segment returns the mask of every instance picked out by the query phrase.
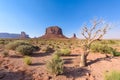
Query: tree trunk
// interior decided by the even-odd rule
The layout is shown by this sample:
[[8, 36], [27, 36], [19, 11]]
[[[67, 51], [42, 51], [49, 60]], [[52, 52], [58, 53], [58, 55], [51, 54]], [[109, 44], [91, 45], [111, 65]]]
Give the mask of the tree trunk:
[[84, 52], [82, 55], [81, 53], [81, 58], [80, 67], [88, 66], [87, 65], [87, 57]]

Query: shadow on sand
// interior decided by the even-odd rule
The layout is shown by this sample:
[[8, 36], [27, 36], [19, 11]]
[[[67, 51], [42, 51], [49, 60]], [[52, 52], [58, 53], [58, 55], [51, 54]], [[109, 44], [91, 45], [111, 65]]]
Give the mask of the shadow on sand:
[[8, 57], [13, 58], [23, 58], [23, 56], [15, 55], [11, 55]]
[[64, 60], [63, 58], [64, 64], [72, 64], [73, 63], [72, 59], [73, 61], [73, 58], [65, 58]]
[[65, 67], [64, 70], [63, 76], [64, 75], [68, 78], [76, 78], [84, 76], [88, 73], [90, 73], [90, 71], [85, 68], [79, 68], [69, 67]]
[[53, 49], [49, 49], [48, 51], [44, 52], [37, 52], [32, 54], [31, 56], [34, 57], [42, 57], [50, 55], [55, 52], [54, 51]]
[[32, 63], [31, 66], [35, 66], [44, 65], [46, 63]]
[[35, 53], [30, 56], [35, 57], [44, 57], [52, 54], [50, 53], [44, 53], [40, 52], [42, 53]]
[[0, 69], [0, 80], [33, 80], [33, 78], [31, 72], [27, 73], [24, 71], [17, 71], [15, 72], [4, 70], [1, 71]]
[[104, 61], [103, 60], [111, 62], [111, 59], [115, 57], [104, 57], [102, 58], [98, 58], [94, 60], [89, 61], [87, 64], [87, 65], [91, 65], [100, 61]]

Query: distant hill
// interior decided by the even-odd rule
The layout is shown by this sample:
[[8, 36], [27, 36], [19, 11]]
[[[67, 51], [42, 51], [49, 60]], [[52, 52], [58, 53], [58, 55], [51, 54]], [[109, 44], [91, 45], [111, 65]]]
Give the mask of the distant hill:
[[29, 38], [29, 34], [28, 36], [25, 32], [21, 32], [21, 34], [9, 33], [0, 33], [0, 38]]

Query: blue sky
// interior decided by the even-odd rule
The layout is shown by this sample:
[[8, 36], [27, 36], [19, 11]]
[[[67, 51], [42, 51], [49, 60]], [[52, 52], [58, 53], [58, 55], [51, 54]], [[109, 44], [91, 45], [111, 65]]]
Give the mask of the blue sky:
[[87, 23], [92, 19], [96, 17], [99, 18], [104, 18], [106, 21], [111, 22], [118, 25], [109, 31], [107, 35], [105, 35], [105, 38], [120, 38], [119, 33], [120, 35], [120, 25], [119, 27], [120, 19], [120, 0], [0, 0], [0, 32], [19, 33], [22, 31], [24, 31], [32, 37], [36, 36], [37, 37], [38, 37], [44, 34], [45, 30], [47, 27], [56, 25], [62, 28], [63, 29], [63, 33], [68, 37], [70, 37], [74, 34], [72, 33], [76, 33], [79, 38], [81, 38], [80, 30], [82, 25], [85, 23]]

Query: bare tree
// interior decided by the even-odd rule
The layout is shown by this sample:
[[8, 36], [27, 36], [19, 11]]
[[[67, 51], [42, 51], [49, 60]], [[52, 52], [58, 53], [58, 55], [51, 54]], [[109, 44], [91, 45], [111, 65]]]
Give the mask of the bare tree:
[[83, 44], [83, 49], [84, 51], [81, 55], [81, 61], [80, 65], [81, 67], [86, 66], [87, 66], [87, 56], [88, 56], [90, 52], [90, 48], [91, 44], [97, 40], [100, 40], [102, 37], [103, 39], [103, 37], [110, 28], [110, 25], [106, 23], [102, 20], [95, 20], [97, 19], [91, 21], [93, 22], [91, 24], [93, 25], [90, 25], [90, 27], [85, 24], [82, 28], [82, 32], [81, 33], [85, 39], [84, 43]]

